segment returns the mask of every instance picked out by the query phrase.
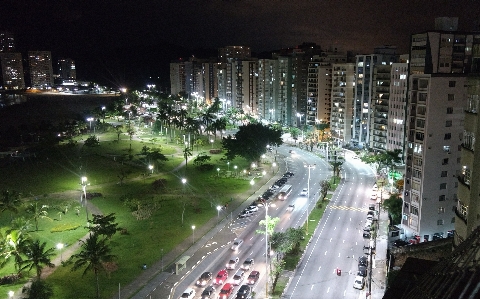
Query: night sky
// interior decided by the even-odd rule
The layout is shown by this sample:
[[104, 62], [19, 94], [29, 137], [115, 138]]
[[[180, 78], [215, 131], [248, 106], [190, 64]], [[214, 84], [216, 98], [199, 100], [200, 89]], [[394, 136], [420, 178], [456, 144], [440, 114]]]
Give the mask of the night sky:
[[[381, 1], [365, 0], [327, 0], [189, 0], [95, 0], [3, 0], [0, 10], [0, 28], [15, 33], [19, 50], [51, 50], [54, 57], [69, 57], [76, 60], [79, 77], [99, 76], [113, 84], [119, 84], [123, 81], [131, 81], [132, 77], [160, 76], [161, 80], [168, 80], [168, 61], [176, 57], [188, 55], [200, 55], [198, 49], [214, 49], [227, 45], [250, 45], [253, 52], [259, 52], [294, 46], [306, 42], [314, 42], [325, 48], [333, 46], [341, 50], [351, 50], [357, 53], [371, 53], [376, 45], [396, 45], [400, 53], [407, 53], [410, 34], [433, 29], [435, 16], [454, 16], [459, 18], [459, 30], [472, 31], [476, 20], [480, 20], [480, 0], [441, 1], [437, 0], [385, 0]], [[130, 70], [136, 66], [140, 71]]]

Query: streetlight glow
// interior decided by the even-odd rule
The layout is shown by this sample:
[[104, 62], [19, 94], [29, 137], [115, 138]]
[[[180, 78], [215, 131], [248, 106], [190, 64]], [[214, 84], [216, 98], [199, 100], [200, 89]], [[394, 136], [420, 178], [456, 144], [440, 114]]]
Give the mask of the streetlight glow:
[[63, 262], [63, 253], [62, 249], [64, 248], [64, 244], [63, 243], [60, 243], [56, 244], [57, 251], [58, 250], [59, 250], [61, 254], [61, 262]]
[[192, 244], [194, 244], [195, 240], [195, 234], [194, 236], [195, 229], [195, 225], [191, 225], [193, 226], [191, 227], [193, 232], [192, 237]]

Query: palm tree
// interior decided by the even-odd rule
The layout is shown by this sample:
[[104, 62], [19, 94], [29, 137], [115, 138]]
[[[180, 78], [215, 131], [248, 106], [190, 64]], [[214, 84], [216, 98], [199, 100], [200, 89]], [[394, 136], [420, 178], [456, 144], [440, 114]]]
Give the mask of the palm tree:
[[185, 163], [185, 168], [187, 168], [188, 157], [193, 155], [192, 154], [192, 153], [189, 147], [185, 146], [187, 147], [185, 147], [183, 152], [186, 164]]
[[29, 235], [18, 230], [12, 230], [4, 228], [1, 233], [2, 241], [2, 250], [1, 252], [2, 260], [0, 264], [0, 267], [4, 266], [13, 256], [14, 260], [15, 267], [18, 271], [21, 266], [23, 260], [23, 256], [25, 253], [30, 241]]
[[48, 218], [48, 214], [47, 209], [50, 208], [46, 205], [42, 205], [39, 209], [37, 201], [33, 204], [31, 204], [27, 207], [26, 211], [31, 214], [32, 214], [32, 218], [34, 219], [36, 231], [38, 231], [38, 220], [42, 218]]
[[26, 247], [26, 254], [27, 258], [22, 261], [20, 271], [26, 270], [30, 271], [35, 267], [37, 281], [39, 280], [41, 275], [42, 269], [46, 266], [53, 268], [55, 265], [51, 263], [51, 259], [55, 253], [54, 248], [45, 249], [46, 245], [46, 242], [40, 243], [39, 239], [28, 243]]
[[94, 273], [96, 280], [96, 287], [97, 299], [100, 295], [99, 284], [99, 278], [98, 278], [100, 271], [104, 270], [103, 263], [110, 261], [116, 257], [110, 254], [111, 250], [107, 243], [105, 239], [99, 239], [98, 234], [91, 234], [85, 241], [81, 240], [82, 245], [82, 249], [79, 253], [72, 256], [71, 259], [75, 261], [73, 266], [72, 271], [78, 270], [80, 268], [85, 267], [84, 271], [82, 275], [83, 277], [90, 269]]
[[14, 191], [3, 190], [2, 195], [0, 202], [0, 212], [10, 211], [11, 220], [12, 218], [13, 220], [13, 213], [18, 213], [18, 208], [21, 204], [20, 195], [18, 192]]

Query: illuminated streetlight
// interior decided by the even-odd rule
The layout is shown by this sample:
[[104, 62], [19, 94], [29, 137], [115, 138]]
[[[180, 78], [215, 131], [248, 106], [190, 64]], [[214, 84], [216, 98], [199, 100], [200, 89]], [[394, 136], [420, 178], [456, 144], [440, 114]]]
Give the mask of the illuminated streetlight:
[[266, 175], [266, 171], [264, 169], [262, 172], [263, 177], [264, 176]]
[[[82, 176], [84, 177], [81, 177], [81, 182], [83, 194], [82, 197], [85, 201], [85, 206], [87, 222], [87, 226], [89, 226], [88, 208], [87, 204], [86, 187], [88, 185], [89, 185], [87, 181], [87, 177], [86, 176]], [[83, 201], [82, 199], [81, 202]]]
[[61, 262], [63, 262], [63, 253], [62, 249], [64, 248], [64, 244], [62, 243], [58, 243], [56, 246], [56, 248], [60, 251], [61, 255]]
[[227, 161], [227, 171], [229, 171], [229, 163], [231, 162]]
[[214, 141], [212, 138], [210, 141], [211, 145], [212, 150], [213, 149], [213, 145]]
[[274, 167], [276, 167], [276, 163], [274, 161], [272, 164], [272, 175], [274, 172]]
[[218, 206], [216, 207], [217, 211], [217, 221], [219, 218], [219, 213], [222, 208], [221, 206]]
[[186, 178], [182, 178], [181, 181], [183, 185], [183, 192], [185, 192], [185, 185], [187, 181]]
[[9, 291], [8, 294], [9, 298], [13, 298], [14, 294], [14, 291]]
[[251, 184], [253, 186], [255, 183], [253, 177], [250, 182], [250, 186]]
[[91, 131], [91, 122], [95, 119], [92, 117], [90, 117], [85, 120], [89, 121], [89, 127]]
[[191, 227], [193, 232], [192, 237], [192, 242], [194, 245], [195, 239], [195, 234], [194, 236], [195, 229], [195, 225], [191, 225], [193, 226]]
[[148, 167], [152, 174], [153, 174], [154, 165], [153, 167], [153, 165], [149, 165]]
[[234, 170], [236, 176], [237, 173], [237, 165], [234, 165]]
[[217, 177], [219, 177], [219, 174], [220, 168], [217, 168]]

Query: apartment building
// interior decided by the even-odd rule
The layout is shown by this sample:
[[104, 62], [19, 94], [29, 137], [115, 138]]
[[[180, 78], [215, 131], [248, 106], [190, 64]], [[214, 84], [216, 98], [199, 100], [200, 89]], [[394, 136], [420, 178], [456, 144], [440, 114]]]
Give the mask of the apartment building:
[[337, 145], [343, 145], [350, 141], [352, 136], [353, 111], [355, 95], [355, 63], [334, 63], [332, 66], [332, 79], [331, 102], [330, 131]]
[[372, 96], [370, 122], [369, 147], [376, 151], [385, 151], [387, 143], [388, 118], [389, 114], [390, 83], [391, 72], [392, 66], [388, 64], [389, 65], [378, 65], [374, 66], [372, 89]]
[[234, 60], [238, 59], [239, 60], [247, 60], [251, 58], [251, 48], [246, 46], [225, 46], [227, 47], [219, 48], [218, 51], [218, 58], [220, 62], [227, 62], [233, 59]]
[[24, 70], [23, 71], [22, 57], [21, 53], [5, 52], [7, 53], [0, 53], [0, 65], [1, 71], [0, 75], [1, 81], [0, 89], [8, 90], [12, 90], [25, 89]]
[[455, 214], [454, 209], [456, 205], [458, 185], [457, 177], [460, 164], [460, 150], [463, 139], [464, 111], [466, 104], [466, 77], [462, 74], [412, 74], [410, 78], [409, 102], [407, 106], [407, 138], [405, 178], [403, 200], [403, 210], [402, 225], [407, 236], [419, 235], [422, 241], [428, 241], [438, 237], [445, 237], [448, 231], [453, 230], [455, 225]]
[[407, 101], [408, 87], [408, 55], [399, 58], [401, 62], [392, 64], [390, 76], [390, 94], [388, 104], [387, 134], [386, 143], [386, 151], [392, 151], [399, 149], [403, 151], [405, 139], [405, 114]]
[[76, 80], [76, 69], [75, 62], [73, 59], [67, 58], [60, 58], [62, 59], [58, 59], [57, 63], [58, 71], [58, 77], [64, 80]]
[[0, 53], [13, 52], [17, 51], [16, 50], [16, 45], [13, 33], [6, 31], [0, 31]]
[[54, 84], [54, 80], [51, 51], [29, 51], [28, 54], [30, 81], [31, 87], [39, 89], [50, 89]]
[[271, 122], [277, 121], [275, 114], [275, 97], [276, 93], [275, 84], [275, 76], [277, 73], [277, 60], [271, 59], [259, 59], [258, 62], [257, 94], [258, 108], [257, 106], [258, 115], [259, 119], [264, 120]]
[[185, 63], [182, 59], [178, 61], [170, 63], [170, 93], [176, 95], [186, 92], [185, 86], [186, 86]]

